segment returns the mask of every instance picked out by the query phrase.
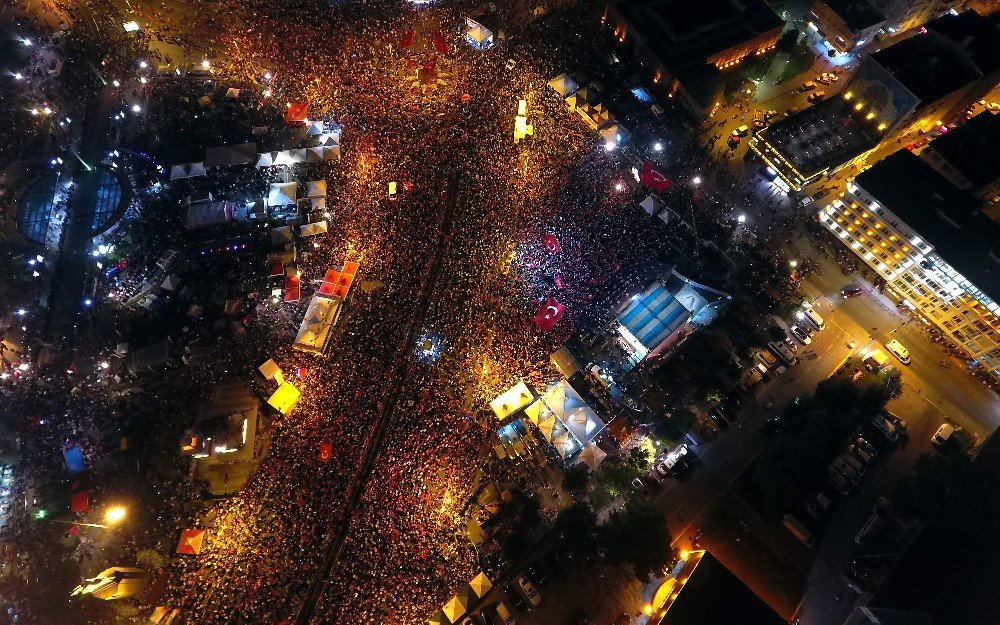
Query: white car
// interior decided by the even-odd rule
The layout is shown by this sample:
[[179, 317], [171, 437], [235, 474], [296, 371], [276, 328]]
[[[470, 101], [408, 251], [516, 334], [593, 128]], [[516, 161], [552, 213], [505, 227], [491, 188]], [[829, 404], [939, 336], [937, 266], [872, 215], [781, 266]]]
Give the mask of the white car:
[[790, 327], [790, 331], [794, 338], [800, 342], [804, 345], [811, 345], [812, 340], [808, 332], [796, 324], [791, 326]]
[[541, 597], [539, 593], [528, 578], [523, 574], [517, 576], [515, 580], [518, 589], [521, 593], [532, 605], [536, 606], [541, 603]]

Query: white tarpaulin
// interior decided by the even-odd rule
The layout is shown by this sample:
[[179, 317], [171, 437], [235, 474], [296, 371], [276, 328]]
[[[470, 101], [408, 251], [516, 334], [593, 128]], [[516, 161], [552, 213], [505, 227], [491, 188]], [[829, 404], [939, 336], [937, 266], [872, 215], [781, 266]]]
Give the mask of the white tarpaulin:
[[321, 353], [325, 350], [330, 330], [339, 316], [340, 307], [342, 300], [328, 297], [318, 294], [314, 294], [310, 301], [297, 335], [293, 346], [298, 349], [316, 353]]
[[315, 236], [322, 234], [326, 234], [328, 229], [327, 222], [324, 220], [322, 221], [306, 224], [300, 226], [300, 235], [304, 237]]
[[327, 196], [327, 180], [317, 180], [315, 181], [310, 181], [306, 182], [306, 189], [307, 187], [306, 197], [311, 198], [319, 198]]
[[192, 204], [188, 206], [185, 221], [185, 225], [187, 229], [195, 229], [230, 222], [234, 220], [234, 205], [230, 202], [213, 202], [211, 203]]
[[553, 445], [562, 458], [566, 458], [570, 456], [580, 449], [580, 443], [569, 432], [565, 432], [553, 441]]
[[650, 194], [640, 204], [647, 214], [652, 215], [663, 209], [665, 205], [658, 199]]
[[170, 180], [203, 176], [207, 176], [207, 172], [203, 163], [199, 162], [191, 163], [175, 165], [171, 166], [170, 171]]
[[564, 98], [574, 93], [579, 89], [579, 85], [567, 74], [563, 73], [549, 81], [547, 84]]
[[297, 197], [297, 183], [292, 182], [288, 183], [271, 183], [267, 200], [268, 206], [278, 206], [295, 205]]

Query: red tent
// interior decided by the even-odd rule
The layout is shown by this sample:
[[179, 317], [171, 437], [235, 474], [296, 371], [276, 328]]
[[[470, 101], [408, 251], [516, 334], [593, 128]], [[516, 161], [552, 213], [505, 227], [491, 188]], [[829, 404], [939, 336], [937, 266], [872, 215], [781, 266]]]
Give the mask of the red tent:
[[290, 273], [285, 276], [284, 295], [284, 302], [295, 302], [299, 300], [301, 292], [301, 284], [299, 276], [294, 273]]
[[552, 234], [546, 234], [543, 236], [543, 240], [546, 250], [550, 253], [561, 253], [561, 247], [559, 243], [557, 238]]
[[286, 110], [285, 120], [289, 123], [303, 123], [306, 121], [309, 108], [309, 102], [298, 102], [296, 103], [291, 103]]
[[318, 459], [323, 462], [327, 462], [331, 461], [333, 448], [332, 443], [326, 442], [321, 443], [318, 456]]
[[189, 555], [198, 555], [202, 549], [207, 530], [199, 529], [184, 529], [181, 533], [180, 539], [175, 553]]
[[89, 491], [80, 491], [72, 494], [71, 498], [70, 507], [71, 511], [75, 513], [82, 513], [88, 511], [90, 508], [89, 495]]
[[644, 161], [643, 166], [640, 172], [640, 182], [646, 186], [661, 194], [672, 186], [672, 182], [649, 161]]
[[562, 317], [566, 308], [554, 298], [550, 297], [544, 302], [540, 306], [534, 317], [534, 321], [539, 328], [546, 332], [551, 331], [556, 324]]

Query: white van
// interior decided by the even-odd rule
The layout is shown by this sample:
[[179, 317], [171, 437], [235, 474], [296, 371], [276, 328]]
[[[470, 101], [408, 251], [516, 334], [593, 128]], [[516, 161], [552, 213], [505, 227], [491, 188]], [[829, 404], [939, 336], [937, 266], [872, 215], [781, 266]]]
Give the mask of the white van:
[[785, 366], [792, 366], [795, 362], [795, 357], [794, 355], [787, 345], [774, 341], [768, 343], [769, 349], [784, 362]]
[[803, 543], [807, 546], [812, 546], [814, 541], [813, 536], [808, 528], [805, 527], [797, 518], [790, 514], [786, 514], [783, 519], [783, 524], [786, 529]]
[[943, 423], [931, 437], [931, 444], [939, 448], [945, 446], [956, 430], [950, 423]]
[[806, 319], [819, 330], [825, 329], [825, 321], [814, 309], [811, 304], [803, 304], [803, 312], [805, 319]]

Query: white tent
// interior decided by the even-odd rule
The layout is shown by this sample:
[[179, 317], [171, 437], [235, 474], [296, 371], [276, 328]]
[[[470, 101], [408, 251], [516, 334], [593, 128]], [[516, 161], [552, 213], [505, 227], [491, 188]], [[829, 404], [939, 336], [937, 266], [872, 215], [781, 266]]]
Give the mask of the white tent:
[[324, 131], [324, 126], [323, 122], [319, 121], [309, 121], [307, 123], [306, 134], [311, 136], [314, 135], [321, 135]]
[[323, 160], [327, 161], [341, 158], [341, 147], [338, 143], [333, 145], [327, 146], [322, 147], [323, 155]]
[[311, 198], [316, 198], [325, 197], [327, 194], [327, 180], [317, 180], [315, 181], [310, 181], [306, 182], [306, 197]]
[[299, 231], [302, 237], [316, 236], [322, 234], [326, 234], [328, 229], [327, 222], [325, 220], [317, 222], [301, 225]]
[[269, 359], [258, 368], [263, 377], [268, 380], [274, 379], [276, 375], [280, 374], [281, 369], [273, 359]]
[[606, 457], [608, 455], [603, 450], [594, 443], [591, 443], [585, 447], [580, 454], [579, 459], [592, 469], [597, 469]]
[[318, 294], [314, 294], [310, 301], [296, 337], [293, 347], [305, 351], [321, 353], [325, 350], [330, 330], [339, 316], [340, 307], [342, 300], [328, 297]]
[[310, 209], [312, 211], [320, 211], [325, 210], [327, 206], [325, 197], [321, 197], [317, 198], [311, 198], [310, 201], [311, 204]]
[[184, 178], [188, 178], [202, 176], [206, 176], [207, 172], [203, 163], [199, 162], [189, 163], [170, 166], [170, 179], [172, 180]]
[[179, 277], [175, 274], [169, 274], [164, 280], [160, 287], [167, 291], [174, 291], [179, 285], [181, 281]]
[[272, 228], [270, 237], [272, 245], [279, 245], [293, 241], [292, 231], [290, 226], [281, 226], [283, 227]]
[[278, 206], [295, 205], [297, 196], [297, 183], [292, 182], [288, 183], [271, 183], [267, 200], [268, 206]]
[[647, 214], [652, 215], [663, 209], [665, 205], [661, 201], [651, 194], [650, 194], [640, 204]]
[[580, 449], [580, 444], [570, 432], [565, 432], [554, 440], [553, 444], [560, 456], [564, 458], [568, 457]]
[[274, 152], [266, 152], [259, 154], [258, 159], [256, 166], [258, 168], [269, 167], [274, 165], [274, 161], [276, 153]]
[[226, 94], [226, 98], [232, 99], [236, 99], [239, 97], [241, 90], [236, 88], [229, 88]]
[[539, 429], [548, 442], [553, 440], [553, 435], [556, 430], [558, 424], [553, 416], [550, 416], [539, 421], [538, 425]]
[[563, 73], [549, 81], [548, 85], [560, 95], [564, 98], [574, 93], [579, 89], [579, 85], [567, 74]]

